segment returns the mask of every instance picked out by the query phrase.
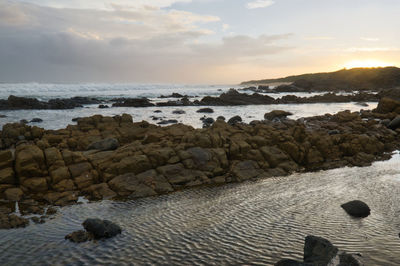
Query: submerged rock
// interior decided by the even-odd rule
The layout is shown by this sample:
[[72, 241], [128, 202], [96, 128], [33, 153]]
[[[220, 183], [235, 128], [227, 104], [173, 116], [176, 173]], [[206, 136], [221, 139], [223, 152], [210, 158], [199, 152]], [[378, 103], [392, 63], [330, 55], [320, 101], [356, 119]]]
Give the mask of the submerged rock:
[[29, 122], [32, 123], [40, 123], [44, 121], [40, 118], [34, 118]]
[[276, 118], [280, 119], [285, 118], [288, 116], [293, 115], [291, 112], [289, 112], [281, 110], [274, 110], [272, 111], [264, 114], [264, 119], [268, 120], [272, 120]]
[[18, 216], [14, 214], [5, 214], [0, 212], [0, 229], [7, 229], [16, 228], [25, 227], [29, 224], [29, 220], [25, 218]]
[[370, 215], [370, 210], [369, 206], [365, 203], [361, 201], [357, 200], [354, 200], [341, 205], [341, 206], [349, 215], [360, 218], [364, 218]]
[[80, 243], [92, 240], [93, 239], [94, 239], [93, 235], [88, 232], [84, 230], [78, 230], [80, 231], [76, 231], [65, 236], [65, 239], [67, 239], [71, 241], [72, 242], [76, 243]]

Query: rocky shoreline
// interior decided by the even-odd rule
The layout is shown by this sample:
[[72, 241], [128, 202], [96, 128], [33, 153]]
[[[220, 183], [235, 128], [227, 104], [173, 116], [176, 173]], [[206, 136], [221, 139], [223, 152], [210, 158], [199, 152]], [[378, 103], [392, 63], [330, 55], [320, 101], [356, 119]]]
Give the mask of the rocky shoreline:
[[[199, 100], [190, 100], [190, 97], [177, 94], [170, 95], [175, 99], [153, 103], [150, 99], [144, 98], [119, 98], [106, 100], [102, 100], [94, 98], [82, 97], [76, 97], [65, 99], [53, 99], [46, 102], [38, 100], [34, 98], [19, 97], [11, 95], [7, 100], [0, 100], [0, 110], [58, 110], [79, 108], [91, 104], [97, 104], [100, 109], [112, 107], [150, 107], [199, 106], [227, 106], [250, 105], [290, 104], [330, 103], [363, 102], [377, 102], [383, 97], [389, 96], [392, 94], [398, 94], [399, 89], [394, 89], [382, 91], [377, 93], [367, 92], [359, 92], [349, 95], [345, 95], [329, 92], [324, 94], [307, 97], [300, 97], [293, 95], [287, 95], [276, 99], [267, 95], [256, 92], [252, 94], [242, 93], [235, 89], [231, 89], [218, 96], [206, 96]], [[167, 98], [164, 95], [162, 99]]]
[[45, 221], [55, 210], [47, 207], [75, 204], [81, 195], [91, 200], [112, 199], [131, 199], [168, 193], [195, 186], [221, 184], [259, 178], [288, 175], [293, 172], [312, 171], [349, 166], [366, 166], [377, 160], [389, 159], [391, 152], [400, 148], [399, 127], [400, 101], [385, 97], [380, 102], [376, 110], [352, 113], [348, 111], [295, 120], [287, 119], [284, 111], [269, 112], [263, 121], [254, 121], [248, 124], [241, 123], [239, 119], [230, 119], [228, 124], [220, 118], [207, 128], [197, 129], [181, 124], [162, 127], [144, 122], [133, 123], [130, 115], [107, 117], [99, 115], [78, 119], [77, 124], [60, 130], [48, 130], [20, 123], [6, 124], [1, 132], [0, 171], [0, 229], [26, 226], [28, 222], [25, 218], [14, 215], [15, 201], [19, 202], [21, 214], [41, 214], [39, 222]]

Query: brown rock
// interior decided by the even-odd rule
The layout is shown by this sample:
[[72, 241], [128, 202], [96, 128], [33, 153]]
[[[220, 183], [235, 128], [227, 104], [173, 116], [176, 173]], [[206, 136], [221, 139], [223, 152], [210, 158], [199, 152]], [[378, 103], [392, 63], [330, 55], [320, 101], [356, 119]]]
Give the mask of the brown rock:
[[375, 110], [376, 112], [385, 114], [388, 113], [392, 112], [399, 108], [400, 108], [400, 101], [386, 97], [385, 97], [380, 100], [378, 105], [376, 109]]
[[39, 177], [44, 175], [46, 167], [44, 155], [41, 149], [34, 145], [18, 145], [16, 152], [16, 156], [15, 165], [16, 173], [22, 182], [25, 178], [34, 177]]
[[241, 182], [248, 179], [255, 178], [262, 174], [262, 172], [263, 172], [255, 161], [247, 160], [248, 161], [243, 161], [235, 163], [232, 167], [231, 171], [236, 181]]
[[66, 179], [62, 180], [58, 183], [55, 185], [53, 185], [54, 190], [58, 191], [59, 192], [69, 191], [73, 191], [77, 188], [76, 187], [74, 183], [71, 179]]
[[128, 196], [133, 198], [138, 197], [152, 196], [157, 194], [152, 188], [144, 184], [139, 182], [139, 181], [135, 175], [131, 173], [121, 175], [114, 178], [108, 183], [111, 189], [116, 192], [121, 196]]
[[92, 168], [91, 164], [87, 162], [82, 162], [77, 164], [71, 165], [68, 167], [70, 171], [72, 177], [76, 177], [80, 176], [85, 173], [89, 172]]
[[0, 171], [0, 184], [15, 184], [16, 182], [14, 172], [12, 168], [6, 168], [1, 170]]
[[9, 215], [1, 213], [0, 214], [0, 229], [7, 229], [23, 227], [27, 226], [29, 224], [29, 220], [22, 217], [20, 217], [14, 214]]
[[111, 199], [117, 196], [117, 194], [109, 188], [108, 184], [106, 183], [102, 183], [98, 184], [92, 185], [86, 189], [85, 188], [85, 192], [89, 194], [91, 197], [91, 199], [99, 200], [104, 199]]
[[61, 161], [63, 160], [62, 156], [60, 152], [57, 148], [53, 147], [46, 149], [44, 153], [45, 153], [46, 160], [47, 164], [48, 167], [52, 166], [56, 161]]
[[185, 169], [181, 163], [177, 163], [179, 164], [168, 165], [157, 168], [157, 171], [163, 175], [173, 187], [192, 186], [199, 185], [208, 181], [207, 176], [203, 172], [196, 170]]
[[273, 146], [272, 147], [268, 146], [263, 146], [265, 147], [260, 148], [260, 150], [264, 157], [268, 162], [271, 167], [273, 168], [279, 165], [281, 163], [290, 160], [290, 158], [278, 148]]
[[20, 188], [9, 188], [4, 192], [5, 196], [6, 199], [10, 201], [20, 201], [24, 193], [23, 192]]
[[148, 170], [148, 171], [141, 173], [137, 175], [137, 179], [141, 182], [145, 184], [155, 190], [157, 193], [162, 194], [170, 192], [174, 191], [173, 190], [172, 186], [170, 185], [166, 179], [166, 178], [161, 175], [158, 174], [157, 171], [153, 170]]
[[27, 190], [27, 192], [33, 193], [38, 192], [44, 192], [48, 190], [48, 186], [47, 183], [46, 178], [29, 178], [25, 180], [24, 181], [22, 184]]
[[57, 168], [57, 169], [50, 172], [50, 173], [52, 184], [56, 184], [60, 182], [61, 180], [70, 179], [71, 177], [70, 173], [67, 166], [66, 168], [65, 166], [63, 167]]

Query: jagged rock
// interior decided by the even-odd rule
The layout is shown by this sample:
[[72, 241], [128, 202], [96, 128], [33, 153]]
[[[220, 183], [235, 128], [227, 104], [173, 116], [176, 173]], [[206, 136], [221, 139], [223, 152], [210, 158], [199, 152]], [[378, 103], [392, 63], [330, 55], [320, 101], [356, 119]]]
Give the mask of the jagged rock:
[[354, 200], [341, 205], [342, 208], [350, 215], [356, 217], [362, 218], [366, 217], [370, 215], [370, 210], [369, 206], [365, 203], [361, 201], [357, 200]]
[[121, 234], [121, 228], [117, 225], [108, 220], [92, 219], [86, 219], [83, 223], [83, 225], [86, 231], [94, 236], [95, 239], [108, 238], [114, 237], [115, 236], [119, 234]]

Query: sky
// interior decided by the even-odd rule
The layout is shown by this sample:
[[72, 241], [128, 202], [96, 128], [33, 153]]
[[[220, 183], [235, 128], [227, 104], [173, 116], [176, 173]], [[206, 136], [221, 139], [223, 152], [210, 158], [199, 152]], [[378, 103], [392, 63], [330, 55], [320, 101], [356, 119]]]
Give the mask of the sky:
[[400, 66], [400, 21], [397, 14], [400, 9], [400, 0], [113, 0], [28, 0], [22, 1], [0, 0], [0, 82], [51, 82], [64, 83], [87, 82], [219, 84], [234, 84], [248, 80], [272, 78], [304, 73], [333, 71], [350, 67]]

